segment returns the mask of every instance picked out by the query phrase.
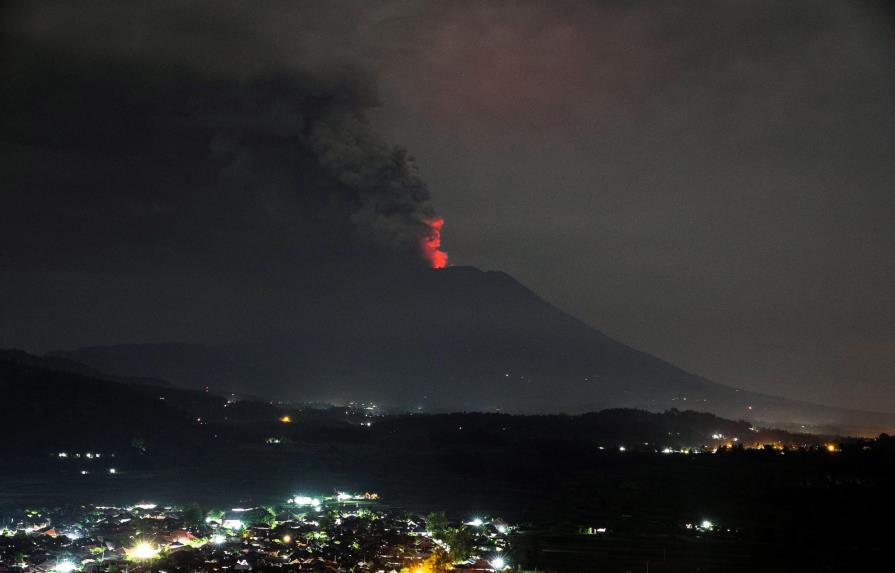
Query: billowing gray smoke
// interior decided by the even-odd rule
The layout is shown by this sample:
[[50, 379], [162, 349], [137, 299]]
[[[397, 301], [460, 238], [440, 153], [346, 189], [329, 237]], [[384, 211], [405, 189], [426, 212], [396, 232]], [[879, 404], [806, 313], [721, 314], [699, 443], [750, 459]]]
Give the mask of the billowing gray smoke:
[[138, 8], [136, 14], [110, 7], [71, 11], [62, 5], [38, 8], [25, 5], [8, 12], [7, 58], [2, 68], [4, 87], [0, 94], [4, 186], [0, 213], [15, 204], [16, 217], [0, 224], [4, 268], [40, 266], [117, 270], [133, 264], [157, 266], [161, 272], [198, 265], [224, 272], [311, 264], [341, 260], [426, 261], [421, 250], [433, 214], [428, 191], [406, 152], [383, 141], [370, 127], [366, 114], [377, 103], [372, 80], [362, 71], [345, 66], [321, 65], [299, 49], [289, 58], [252, 32], [254, 23], [237, 8], [196, 10], [192, 30], [182, 8], [164, 3], [154, 8]]
[[342, 110], [326, 115], [312, 127], [309, 134], [310, 146], [320, 167], [337, 182], [337, 188], [353, 197], [352, 217], [361, 239], [370, 244], [404, 253], [418, 253], [429, 232], [428, 222], [434, 215], [428, 204], [430, 194], [424, 183], [417, 175], [415, 165], [404, 149], [386, 144], [370, 130], [363, 112]]

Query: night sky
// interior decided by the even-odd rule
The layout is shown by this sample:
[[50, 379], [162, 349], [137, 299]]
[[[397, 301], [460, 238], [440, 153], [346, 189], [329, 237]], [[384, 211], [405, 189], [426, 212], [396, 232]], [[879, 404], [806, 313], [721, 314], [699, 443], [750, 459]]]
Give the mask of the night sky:
[[172, 340], [211, 342], [231, 340], [265, 317], [257, 311], [307, 275], [427, 266], [432, 221], [444, 217], [443, 245], [452, 263], [506, 271], [555, 304], [618, 339], [724, 384], [836, 405], [895, 412], [895, 21], [883, 2], [746, 1], [462, 2], [329, 2], [4, 3], [0, 102], [0, 346], [39, 352], [85, 345]]

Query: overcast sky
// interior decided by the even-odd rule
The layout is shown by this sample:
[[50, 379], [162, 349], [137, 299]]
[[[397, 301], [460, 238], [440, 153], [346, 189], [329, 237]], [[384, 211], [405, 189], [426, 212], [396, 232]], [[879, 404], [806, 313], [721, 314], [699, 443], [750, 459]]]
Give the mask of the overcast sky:
[[[251, 288], [238, 278], [248, 268], [335, 253], [349, 258], [381, 252], [399, 260], [429, 216], [444, 216], [444, 245], [452, 263], [507, 271], [550, 301], [617, 339], [721, 383], [836, 405], [895, 411], [895, 36], [892, 16], [883, 3], [756, 0], [647, 2], [614, 0], [602, 2], [339, 2], [183, 3], [25, 3], [8, 6], [2, 99], [6, 105], [0, 160], [3, 286], [0, 344], [38, 351], [100, 343], [225, 337], [232, 318], [213, 311]], [[296, 201], [287, 189], [297, 158], [314, 164], [313, 187], [324, 187], [351, 206], [350, 214], [306, 194]], [[207, 291], [208, 311], [182, 312], [196, 304], [182, 293], [185, 285]], [[205, 229], [206, 245], [179, 256], [193, 228]], [[149, 284], [155, 294], [135, 305], [134, 290]], [[385, 181], [357, 166], [372, 164], [391, 173]], [[389, 144], [400, 144], [416, 162], [394, 155]], [[141, 120], [117, 129], [135, 108]], [[222, 220], [238, 234], [215, 235]], [[134, 129], [142, 142], [125, 155]]]

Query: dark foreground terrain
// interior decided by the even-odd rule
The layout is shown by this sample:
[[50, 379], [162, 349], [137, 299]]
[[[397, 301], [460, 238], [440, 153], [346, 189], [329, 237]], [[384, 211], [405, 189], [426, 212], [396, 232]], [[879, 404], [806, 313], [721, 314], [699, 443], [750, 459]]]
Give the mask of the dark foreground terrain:
[[88, 371], [75, 373], [20, 359], [1, 362], [4, 403], [0, 504], [5, 512], [32, 505], [123, 504], [148, 499], [161, 503], [198, 504], [205, 509], [226, 504], [255, 505], [273, 503], [297, 492], [377, 491], [387, 503], [421, 514], [444, 510], [453, 521], [476, 515], [499, 516], [519, 526], [512, 536], [515, 568], [570, 571], [865, 571], [886, 554], [891, 529], [885, 521], [895, 510], [895, 447], [892, 438], [846, 439], [786, 433], [696, 412], [616, 410], [578, 416], [514, 416], [499, 414], [381, 415], [371, 403], [336, 408], [264, 403], [170, 388], [138, 380], [110, 379]]

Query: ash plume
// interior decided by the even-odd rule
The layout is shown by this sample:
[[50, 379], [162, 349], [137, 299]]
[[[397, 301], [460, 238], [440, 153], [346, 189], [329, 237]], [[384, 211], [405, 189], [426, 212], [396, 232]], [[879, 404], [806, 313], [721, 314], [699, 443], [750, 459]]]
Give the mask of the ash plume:
[[[407, 152], [382, 140], [371, 127], [366, 115], [378, 104], [374, 82], [366, 71], [334, 61], [321, 62], [312, 49], [298, 41], [270, 42], [270, 23], [234, 4], [219, 8], [201, 3], [182, 9], [176, 2], [134, 7], [134, 15], [116, 6], [91, 4], [76, 11], [62, 4], [33, 5], [26, 3], [7, 10], [7, 57], [1, 68], [5, 86], [0, 95], [4, 180], [3, 205], [16, 205], [17, 218], [4, 219], [0, 236], [8, 248], [2, 256], [6, 268], [29, 268], [36, 264], [65, 269], [126, 268], [135, 260], [153, 262], [162, 270], [200, 266], [226, 271], [358, 259], [429, 264], [421, 247], [434, 214], [429, 192]], [[187, 28], [184, 12], [193, 10], [195, 29]]]

